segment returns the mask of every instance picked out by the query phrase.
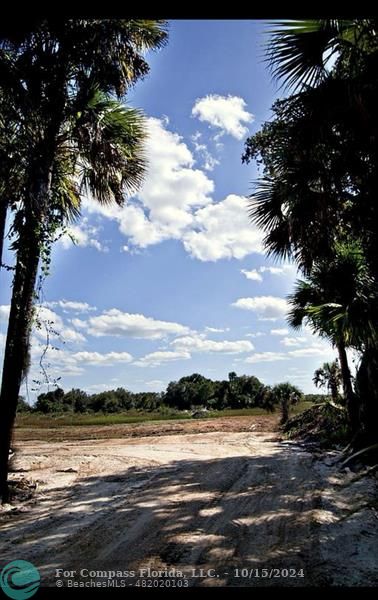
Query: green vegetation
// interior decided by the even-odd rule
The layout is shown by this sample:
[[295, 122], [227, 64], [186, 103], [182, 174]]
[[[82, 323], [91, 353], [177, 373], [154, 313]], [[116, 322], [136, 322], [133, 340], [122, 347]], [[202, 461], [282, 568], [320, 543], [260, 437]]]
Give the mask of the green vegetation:
[[[79, 414], [75, 413], [53, 414], [44, 414], [33, 412], [23, 412], [18, 414], [16, 421], [17, 428], [39, 428], [47, 429], [71, 426], [94, 426], [143, 423], [147, 422], [152, 423], [162, 421], [171, 421], [192, 419], [192, 411], [181, 411], [169, 410], [164, 407], [160, 410], [147, 412], [142, 410], [138, 411], [134, 410], [129, 410], [125, 412], [106, 414]], [[200, 418], [226, 418], [256, 416], [267, 415], [266, 411], [263, 408], [255, 408], [212, 410], [202, 413]], [[310, 401], [304, 400], [293, 406], [291, 411], [294, 416], [308, 409], [313, 405]]]
[[[348, 20], [328, 19], [286, 22], [273, 25], [267, 56], [273, 74], [292, 93], [272, 106], [272, 120], [263, 124], [261, 130], [246, 141], [243, 159], [247, 163], [253, 160], [262, 168], [262, 175], [251, 198], [251, 218], [265, 233], [264, 242], [268, 255], [294, 260], [302, 275], [289, 299], [291, 306], [288, 321], [295, 328], [307, 323], [314, 332], [327, 339], [338, 350], [349, 437], [352, 449], [377, 443], [378, 401], [378, 202], [378, 124], [376, 107], [378, 99], [378, 53], [377, 18]], [[356, 376], [352, 381], [346, 351], [350, 347], [360, 356]], [[335, 396], [337, 390], [332, 383], [331, 393]]]
[[[164, 419], [173, 417], [183, 418], [187, 415], [197, 411], [201, 417], [203, 412], [205, 416], [259, 414], [274, 412], [278, 406], [287, 419], [288, 410], [304, 399], [302, 392], [294, 386], [288, 383], [279, 384], [273, 387], [266, 386], [254, 376], [239, 375], [230, 371], [228, 380], [214, 381], [196, 373], [182, 378], [178, 381], [170, 382], [164, 393], [144, 392], [134, 393], [124, 388], [119, 388], [90, 395], [81, 389], [73, 389], [67, 392], [58, 387], [51, 391], [39, 395], [33, 407], [29, 406], [23, 398], [19, 399], [18, 414], [28, 414], [60, 415], [66, 419], [81, 423], [80, 415], [85, 415], [82, 420], [87, 424], [91, 419], [90, 415], [106, 415], [106, 420], [110, 422], [113, 414], [115, 423], [119, 415], [131, 422], [136, 419], [144, 420], [150, 412], [152, 418]], [[98, 423], [95, 416], [93, 423]]]
[[[34, 313], [34, 304], [44, 277], [48, 274], [51, 260], [51, 247], [69, 221], [79, 217], [81, 193], [87, 193], [100, 203], [122, 205], [127, 193], [136, 191], [142, 183], [145, 170], [144, 150], [145, 124], [143, 115], [137, 110], [126, 108], [121, 102], [132, 85], [148, 73], [149, 67], [145, 59], [145, 51], [157, 49], [165, 43], [167, 35], [164, 21], [151, 20], [47, 18], [38, 17], [20, 22], [6, 17], [2, 22], [0, 37], [0, 130], [0, 236], [3, 242], [7, 213], [12, 213], [12, 249], [15, 253], [15, 265], [0, 395], [1, 416], [0, 425], [0, 495], [5, 502], [8, 497], [7, 479], [9, 450], [21, 383], [29, 367], [30, 337]], [[38, 280], [40, 262], [42, 262], [41, 276]]]
[[294, 416], [284, 425], [283, 430], [289, 439], [300, 439], [306, 442], [313, 442], [323, 447], [333, 447], [347, 444], [348, 438], [348, 428], [347, 413], [344, 408], [326, 402], [311, 407]]

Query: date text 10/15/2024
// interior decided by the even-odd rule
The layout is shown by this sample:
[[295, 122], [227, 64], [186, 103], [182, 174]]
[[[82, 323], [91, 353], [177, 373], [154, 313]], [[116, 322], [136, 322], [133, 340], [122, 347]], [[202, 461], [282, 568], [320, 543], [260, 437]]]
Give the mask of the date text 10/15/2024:
[[55, 578], [74, 579], [78, 576], [81, 578], [107, 579], [122, 578], [162, 579], [167, 578], [184, 578], [215, 578], [223, 576], [232, 576], [236, 578], [305, 578], [304, 569], [286, 568], [237, 568], [219, 573], [216, 569], [210, 569], [194, 568], [185, 572], [174, 568], [168, 569], [155, 569], [148, 567], [136, 570], [120, 571], [96, 571], [83, 568], [79, 571], [75, 570], [56, 569]]

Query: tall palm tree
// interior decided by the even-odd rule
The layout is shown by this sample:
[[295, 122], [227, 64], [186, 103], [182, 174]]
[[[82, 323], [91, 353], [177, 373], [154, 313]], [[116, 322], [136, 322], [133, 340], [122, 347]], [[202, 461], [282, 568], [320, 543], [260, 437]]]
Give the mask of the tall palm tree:
[[144, 169], [143, 146], [144, 129], [141, 114], [116, 104], [114, 96], [122, 97], [131, 85], [148, 72], [148, 65], [143, 55], [146, 50], [160, 47], [166, 39], [165, 25], [163, 21], [79, 19], [39, 20], [20, 35], [9, 28], [0, 39], [0, 70], [6, 74], [2, 92], [19, 123], [19, 130], [14, 147], [22, 147], [23, 173], [10, 201], [18, 206], [13, 226], [16, 237], [13, 248], [16, 252], [16, 263], [6, 344], [0, 398], [0, 494], [5, 502], [8, 496], [7, 481], [9, 447], [15, 417], [20, 386], [28, 364], [28, 352], [35, 286], [41, 254], [49, 247], [57, 229], [69, 215], [78, 215], [81, 186], [101, 202], [123, 203], [125, 192], [136, 190], [142, 181]]
[[[264, 172], [251, 206], [251, 216], [266, 233], [265, 244], [268, 253], [278, 257], [292, 257], [306, 275], [310, 275], [314, 264], [333, 259], [335, 240], [358, 239], [366, 258], [369, 282], [368, 300], [359, 307], [364, 311], [369, 304], [369, 315], [361, 314], [359, 328], [351, 327], [357, 347], [363, 354], [364, 384], [359, 387], [366, 391], [358, 398], [363, 408], [360, 413], [371, 416], [360, 422], [368, 437], [376, 436], [378, 373], [378, 365], [374, 358], [378, 352], [377, 334], [378, 330], [378, 238], [376, 224], [378, 220], [378, 206], [376, 199], [378, 192], [378, 119], [375, 107], [378, 101], [378, 19], [372, 18], [348, 20], [334, 19], [275, 23], [272, 28], [272, 35], [267, 51], [267, 58], [273, 73], [293, 94], [273, 106], [274, 119], [263, 125], [262, 130], [247, 140], [243, 158], [245, 162], [255, 159], [264, 165]], [[330, 322], [341, 323], [348, 313], [327, 303], [311, 310]]]
[[[53, 141], [61, 123], [66, 119], [77, 114], [91, 89], [97, 82], [103, 91], [121, 98], [134, 83], [148, 73], [149, 67], [145, 57], [146, 52], [162, 47], [167, 41], [166, 21], [162, 20], [134, 19], [76, 19], [65, 17], [38, 17], [19, 19], [3, 16], [0, 26], [0, 197], [0, 266], [7, 209], [17, 207], [17, 202], [28, 201], [22, 185], [22, 169], [25, 157], [21, 148], [27, 149], [35, 143], [36, 130], [43, 138], [42, 145], [46, 146], [48, 137]], [[45, 171], [49, 170], [45, 164]]]
[[342, 380], [341, 372], [337, 359], [331, 363], [327, 362], [323, 363], [322, 367], [318, 368], [314, 373], [313, 382], [315, 386], [320, 388], [325, 387], [331, 395], [333, 402], [336, 403], [340, 400], [339, 390]]
[[327, 339], [338, 349], [344, 394], [348, 410], [351, 431], [355, 433], [359, 426], [359, 412], [357, 400], [353, 390], [347, 356], [346, 347], [358, 348], [369, 339], [374, 339], [376, 334], [370, 298], [371, 290], [371, 281], [362, 249], [358, 243], [338, 244], [333, 260], [322, 261], [315, 263], [306, 280], [297, 281], [294, 291], [288, 298], [291, 308], [288, 314], [288, 323], [295, 328], [299, 328], [306, 321], [314, 331]]

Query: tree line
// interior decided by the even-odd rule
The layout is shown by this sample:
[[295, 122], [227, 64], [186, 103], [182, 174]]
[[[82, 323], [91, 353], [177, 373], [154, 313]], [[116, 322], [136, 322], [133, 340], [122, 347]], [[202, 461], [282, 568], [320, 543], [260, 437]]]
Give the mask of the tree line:
[[77, 413], [113, 413], [133, 410], [154, 411], [166, 408], [182, 411], [191, 411], [201, 409], [214, 410], [256, 408], [261, 408], [269, 412], [274, 412], [278, 406], [286, 403], [289, 411], [290, 405], [295, 404], [305, 398], [313, 401], [326, 399], [325, 395], [312, 395], [308, 398], [304, 396], [300, 389], [289, 383], [284, 383], [273, 386], [264, 385], [256, 376], [239, 375], [234, 372], [230, 372], [227, 380], [212, 380], [197, 373], [183, 377], [177, 381], [170, 382], [164, 392], [132, 392], [122, 387], [116, 389], [90, 394], [80, 389], [73, 389], [67, 392], [60, 387], [39, 395], [34, 405], [30, 406], [23, 398], [19, 399], [18, 412], [34, 412], [46, 414]]

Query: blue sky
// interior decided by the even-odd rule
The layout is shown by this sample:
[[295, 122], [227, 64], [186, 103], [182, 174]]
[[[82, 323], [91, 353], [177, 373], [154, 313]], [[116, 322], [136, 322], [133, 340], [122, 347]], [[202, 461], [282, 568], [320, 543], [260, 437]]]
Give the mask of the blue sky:
[[[83, 216], [72, 229], [76, 244], [66, 235], [54, 247], [52, 272], [43, 286], [44, 307], [39, 310], [41, 321], [52, 321], [60, 335], [51, 341], [59, 350], [49, 349], [46, 362], [50, 378], [61, 376], [60, 385], [65, 389], [80, 387], [92, 392], [122, 386], [134, 390], [162, 390], [171, 381], [193, 372], [200, 372], [212, 378], [226, 378], [230, 370], [255, 375], [268, 384], [289, 380], [308, 392], [315, 391], [311, 381], [313, 372], [322, 362], [335, 358], [335, 351], [308, 331], [289, 331], [285, 319], [286, 306], [285, 297], [291, 290], [296, 274], [294, 266], [275, 263], [264, 258], [260, 232], [248, 221], [246, 197], [257, 174], [255, 165], [241, 165], [244, 140], [269, 117], [271, 105], [279, 93], [263, 61], [264, 25], [263, 21], [183, 21], [171, 21], [169, 43], [165, 49], [149, 57], [151, 74], [128, 94], [128, 104], [142, 108], [148, 118], [149, 137], [146, 148], [149, 169], [144, 186], [123, 208], [100, 208], [94, 199], [83, 199]], [[31, 380], [40, 378], [38, 364], [44, 332], [36, 331], [33, 341], [29, 390], [35, 387]], [[2, 273], [0, 318], [3, 341], [9, 302], [9, 275]]]

